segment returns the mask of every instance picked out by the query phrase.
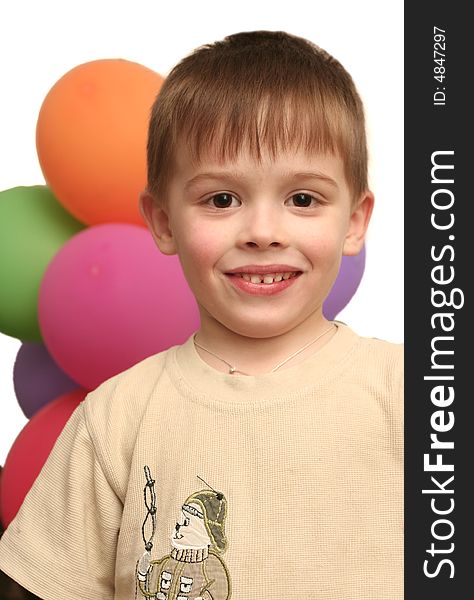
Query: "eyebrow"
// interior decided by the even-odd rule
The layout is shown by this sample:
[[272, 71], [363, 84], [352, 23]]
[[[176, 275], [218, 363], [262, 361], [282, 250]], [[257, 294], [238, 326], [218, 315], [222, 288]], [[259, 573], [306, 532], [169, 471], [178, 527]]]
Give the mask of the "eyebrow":
[[296, 179], [306, 178], [309, 179], [316, 179], [324, 182], [336, 188], [340, 187], [334, 179], [323, 173], [318, 171], [304, 171], [306, 172], [287, 173], [286, 175], [291, 178]]
[[[200, 173], [188, 180], [183, 188], [187, 190], [202, 181], [213, 180], [221, 180], [240, 181], [245, 178], [245, 174], [235, 172], [225, 171], [208, 172]], [[335, 180], [328, 176], [318, 171], [306, 171], [302, 172], [284, 172], [282, 176], [293, 180], [296, 179], [316, 179], [326, 183], [337, 189], [339, 187]]]

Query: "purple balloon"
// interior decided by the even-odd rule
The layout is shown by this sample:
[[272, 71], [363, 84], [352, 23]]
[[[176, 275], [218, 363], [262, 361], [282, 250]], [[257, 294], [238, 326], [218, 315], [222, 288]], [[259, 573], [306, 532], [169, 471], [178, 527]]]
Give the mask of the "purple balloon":
[[330, 292], [323, 305], [323, 314], [328, 320], [333, 320], [338, 313], [347, 305], [354, 295], [359, 285], [362, 278], [365, 266], [365, 260], [366, 256], [365, 247], [364, 245], [359, 255], [351, 256], [343, 256], [339, 272], [335, 282]]
[[77, 389], [80, 386], [61, 370], [42, 343], [24, 342], [17, 353], [13, 373], [14, 389], [20, 406], [25, 416], [29, 419], [42, 407], [59, 396]]

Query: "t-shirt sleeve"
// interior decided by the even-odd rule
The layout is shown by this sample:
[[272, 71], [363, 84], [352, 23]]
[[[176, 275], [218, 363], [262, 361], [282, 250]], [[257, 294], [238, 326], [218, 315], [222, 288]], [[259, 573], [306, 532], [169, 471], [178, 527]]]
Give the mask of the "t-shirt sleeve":
[[123, 506], [107, 474], [107, 467], [102, 464], [89, 434], [84, 414], [84, 403], [80, 403], [64, 428], [38, 477], [26, 497], [17, 515], [7, 529], [0, 541], [0, 569], [21, 585], [44, 600], [56, 600], [63, 598], [82, 600], [113, 599], [116, 549]]

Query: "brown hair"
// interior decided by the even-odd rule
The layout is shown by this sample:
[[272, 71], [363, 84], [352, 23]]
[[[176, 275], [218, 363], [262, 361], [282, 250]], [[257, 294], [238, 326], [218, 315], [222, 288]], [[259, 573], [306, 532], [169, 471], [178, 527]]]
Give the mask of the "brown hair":
[[351, 77], [338, 61], [310, 41], [284, 32], [257, 31], [237, 33], [212, 44], [201, 46], [175, 66], [167, 77], [153, 106], [149, 126], [147, 151], [148, 171], [148, 189], [157, 198], [164, 198], [173, 167], [173, 159], [180, 144], [184, 144], [197, 164], [205, 153], [222, 160], [234, 159], [243, 147], [258, 161], [263, 147], [274, 158], [280, 150], [300, 148], [307, 152], [328, 152], [339, 155], [344, 162], [345, 176], [354, 198], [358, 198], [367, 188], [367, 149], [363, 105]]

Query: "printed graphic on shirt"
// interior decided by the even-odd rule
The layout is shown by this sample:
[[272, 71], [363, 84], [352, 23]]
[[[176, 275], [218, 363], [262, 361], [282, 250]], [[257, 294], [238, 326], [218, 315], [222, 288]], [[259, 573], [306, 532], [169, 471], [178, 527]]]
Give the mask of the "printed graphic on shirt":
[[[159, 560], [151, 560], [151, 552], [156, 526], [156, 497], [153, 478], [147, 465], [144, 469], [147, 482], [143, 492], [147, 514], [142, 527], [142, 534], [145, 547], [145, 552], [137, 564], [136, 577], [138, 589], [142, 597], [160, 600], [227, 600], [231, 598], [231, 583], [227, 568], [221, 557], [227, 547], [227, 539], [225, 533], [225, 522], [227, 514], [227, 501], [224, 494], [213, 489], [203, 489], [190, 495], [182, 504], [174, 530], [171, 536], [171, 552]], [[148, 519], [151, 519], [151, 535], [147, 540], [145, 534]]]

